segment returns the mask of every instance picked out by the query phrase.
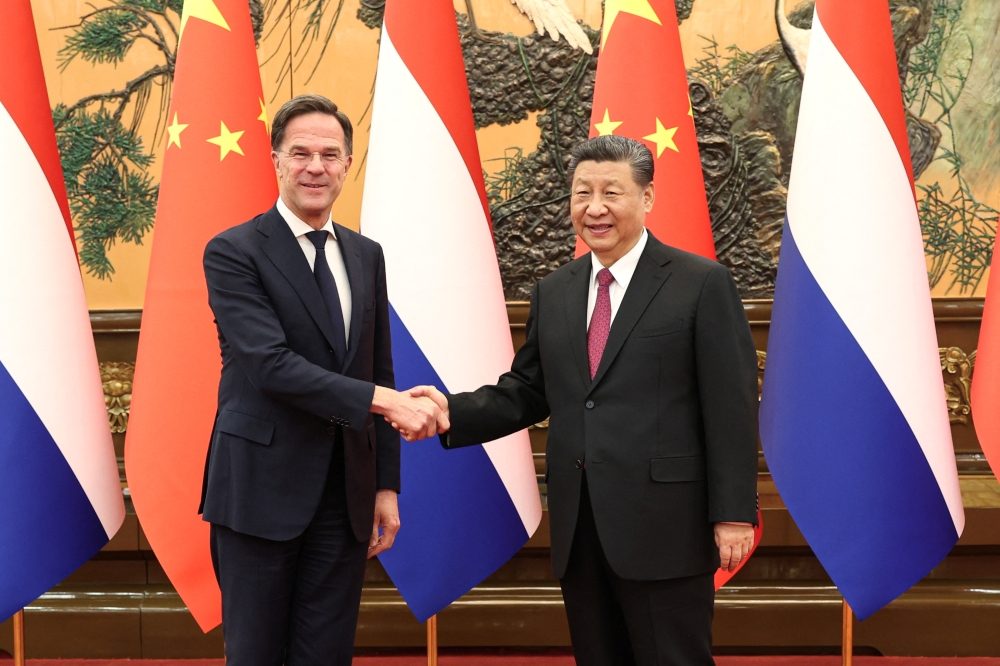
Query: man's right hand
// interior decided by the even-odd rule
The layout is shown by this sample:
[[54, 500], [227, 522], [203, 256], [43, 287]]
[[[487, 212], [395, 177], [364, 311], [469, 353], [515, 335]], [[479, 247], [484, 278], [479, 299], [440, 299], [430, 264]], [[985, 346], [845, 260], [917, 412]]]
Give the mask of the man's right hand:
[[413, 397], [423, 397], [431, 399], [440, 410], [445, 422], [443, 428], [439, 422], [438, 434], [446, 432], [450, 427], [450, 414], [448, 400], [445, 394], [432, 385], [423, 385], [411, 388], [406, 392]]
[[371, 411], [380, 414], [409, 441], [413, 441], [426, 438], [447, 430], [449, 426], [447, 415], [442, 413], [436, 402], [428, 397], [418, 397], [405, 392], [399, 392], [380, 386], [376, 386], [372, 402]]

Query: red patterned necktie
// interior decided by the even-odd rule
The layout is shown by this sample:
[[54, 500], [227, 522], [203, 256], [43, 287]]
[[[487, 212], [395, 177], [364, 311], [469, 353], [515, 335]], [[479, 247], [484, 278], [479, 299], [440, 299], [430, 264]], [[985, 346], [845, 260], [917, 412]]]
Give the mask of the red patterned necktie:
[[615, 280], [608, 268], [604, 268], [597, 273], [598, 287], [597, 297], [587, 334], [590, 374], [592, 381], [596, 374], [607, 342], [611, 324], [611, 307], [609, 285]]

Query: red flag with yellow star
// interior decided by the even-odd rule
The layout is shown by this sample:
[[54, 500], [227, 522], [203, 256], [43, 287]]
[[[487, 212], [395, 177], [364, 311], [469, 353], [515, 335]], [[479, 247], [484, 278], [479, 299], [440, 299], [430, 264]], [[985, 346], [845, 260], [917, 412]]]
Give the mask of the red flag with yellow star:
[[269, 156], [270, 143], [248, 0], [185, 0], [180, 28], [180, 39], [170, 108], [151, 259], [143, 312], [126, 447], [126, 470], [130, 492], [142, 529], [165, 572], [204, 632], [221, 623], [221, 600], [210, 557], [208, 524], [198, 515], [205, 459], [214, 419], [221, 365], [217, 334], [210, 308], [202, 264], [203, 249], [213, 236], [270, 208], [277, 199], [276, 176]]
[[[591, 136], [615, 134], [643, 141], [651, 150], [655, 159], [656, 200], [652, 211], [646, 217], [646, 227], [663, 243], [713, 259], [716, 257], [678, 27], [674, 0], [606, 0], [591, 122]], [[588, 249], [578, 240], [577, 256], [584, 254]]]

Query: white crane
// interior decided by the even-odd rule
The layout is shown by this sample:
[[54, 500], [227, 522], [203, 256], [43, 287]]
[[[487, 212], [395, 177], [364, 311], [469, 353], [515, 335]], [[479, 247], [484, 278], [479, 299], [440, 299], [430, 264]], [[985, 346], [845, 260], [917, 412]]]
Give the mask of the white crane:
[[[562, 37], [574, 48], [581, 50], [588, 54], [593, 54], [593, 47], [589, 39], [575, 18], [564, 0], [510, 0], [518, 9], [524, 15], [534, 23], [537, 33], [543, 36], [547, 33], [553, 41], [558, 41]], [[477, 31], [472, 4], [472, 0], [465, 0], [470, 20], [473, 30]]]
[[784, 51], [801, 76], [804, 76], [807, 62], [811, 30], [798, 28], [790, 23], [785, 12], [785, 0], [776, 0], [775, 15], [779, 35]]

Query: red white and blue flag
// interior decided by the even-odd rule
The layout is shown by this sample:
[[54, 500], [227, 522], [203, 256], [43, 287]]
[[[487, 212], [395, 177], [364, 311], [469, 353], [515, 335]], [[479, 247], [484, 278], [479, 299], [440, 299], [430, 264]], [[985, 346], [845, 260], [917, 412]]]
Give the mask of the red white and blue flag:
[[104, 546], [122, 525], [125, 511], [77, 255], [39, 51], [29, 0], [15, 0], [5, 4], [0, 32], [0, 209], [0, 392], [0, 619], [7, 618], [66, 577]]
[[[383, 246], [386, 262], [396, 386], [433, 385], [447, 392], [467, 391], [497, 380], [511, 365], [513, 350], [492, 233], [457, 26], [451, 0], [387, 0], [381, 38], [360, 230]], [[399, 499], [401, 527], [392, 549], [379, 558], [416, 617], [423, 621], [474, 587], [515, 554], [535, 531], [542, 516], [528, 434], [525, 430], [492, 443], [446, 452], [435, 437], [402, 447], [402, 490]]]
[[769, 469], [791, 515], [830, 576], [859, 617], [865, 619], [914, 585], [948, 554], [963, 531], [964, 518], [940, 366], [887, 0], [817, 0], [790, 178], [786, 220], [771, 323], [761, 411], [761, 436]]

